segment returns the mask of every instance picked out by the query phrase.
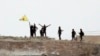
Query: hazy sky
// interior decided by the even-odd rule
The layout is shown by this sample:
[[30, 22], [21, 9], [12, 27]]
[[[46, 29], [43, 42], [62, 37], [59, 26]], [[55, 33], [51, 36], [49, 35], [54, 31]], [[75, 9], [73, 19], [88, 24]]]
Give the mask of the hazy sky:
[[70, 39], [71, 37], [71, 31], [73, 27], [76, 31], [78, 36], [79, 29], [82, 28], [85, 32], [88, 36], [88, 34], [93, 34], [90, 32], [97, 31], [98, 31], [98, 35], [100, 32], [99, 33], [100, 28], [100, 24], [99, 26], [100, 18], [100, 0], [0, 0], [0, 34], [3, 35], [21, 36], [29, 36], [29, 27], [28, 22], [23, 22], [18, 20], [24, 15], [26, 15], [31, 23], [31, 24], [36, 23], [38, 28], [39, 28], [37, 32], [37, 35], [39, 35], [39, 31], [41, 27], [38, 25], [39, 23], [43, 25], [44, 24], [49, 25], [47, 24], [51, 24], [51, 26], [47, 28], [47, 35], [53, 37], [57, 38], [58, 39], [57, 33], [58, 27], [59, 26], [61, 26], [64, 31], [62, 35], [63, 39]]

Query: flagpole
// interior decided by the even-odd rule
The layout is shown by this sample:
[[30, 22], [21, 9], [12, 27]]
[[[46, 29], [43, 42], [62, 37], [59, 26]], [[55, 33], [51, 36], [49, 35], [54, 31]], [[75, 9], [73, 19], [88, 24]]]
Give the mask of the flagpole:
[[23, 21], [27, 21], [29, 25], [29, 29], [31, 25], [29, 20], [28, 19], [26, 15], [23, 16], [23, 17], [18, 20]]

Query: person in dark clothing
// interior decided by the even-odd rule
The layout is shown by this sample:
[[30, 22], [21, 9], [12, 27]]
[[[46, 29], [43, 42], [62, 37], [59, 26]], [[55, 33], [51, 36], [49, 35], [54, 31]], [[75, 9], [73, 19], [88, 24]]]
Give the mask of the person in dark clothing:
[[33, 29], [33, 36], [37, 37], [36, 36], [36, 30], [38, 29], [35, 23], [34, 22]]
[[33, 37], [33, 26], [32, 24], [31, 26], [29, 22], [30, 29], [30, 37]]
[[36, 32], [37, 28], [35, 24], [33, 25], [30, 24], [30, 23], [29, 21], [30, 32], [30, 37], [33, 37], [34, 34], [36, 38]]
[[80, 41], [84, 40], [83, 39], [84, 33], [82, 29], [81, 28], [79, 33], [80, 37]]
[[45, 36], [44, 35], [43, 32], [43, 28], [41, 28], [40, 33], [41, 37]]
[[61, 35], [63, 30], [62, 30], [60, 26], [58, 28], [58, 32], [59, 40], [61, 40]]
[[72, 29], [72, 40], [75, 40], [75, 37], [76, 33], [74, 29]]
[[30, 36], [33, 37], [33, 25], [30, 25]]
[[46, 26], [45, 24], [43, 25], [39, 24], [43, 29], [42, 28], [43, 32], [43, 36], [45, 33], [45, 38], [47, 36], [46, 33], [47, 26], [48, 27], [52, 24], [50, 24]]

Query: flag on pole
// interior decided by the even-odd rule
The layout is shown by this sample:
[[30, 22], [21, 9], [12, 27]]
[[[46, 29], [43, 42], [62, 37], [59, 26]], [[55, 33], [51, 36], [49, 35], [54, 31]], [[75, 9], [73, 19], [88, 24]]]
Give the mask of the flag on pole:
[[26, 15], [25, 15], [20, 19], [18, 20], [22, 21], [28, 21], [28, 19]]

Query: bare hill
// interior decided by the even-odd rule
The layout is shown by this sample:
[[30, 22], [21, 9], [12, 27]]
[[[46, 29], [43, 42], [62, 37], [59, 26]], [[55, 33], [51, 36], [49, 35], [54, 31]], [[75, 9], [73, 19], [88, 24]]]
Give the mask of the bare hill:
[[52, 39], [45, 37], [47, 38], [43, 37], [31, 38], [23, 38], [9, 37], [4, 37], [4, 36], [0, 38], [0, 56], [13, 56], [20, 55], [25, 56], [23, 55], [28, 56], [34, 55], [38, 55], [42, 56], [40, 55], [45, 54], [48, 56], [100, 56], [100, 45], [98, 44], [94, 44], [82, 42], [71, 41], [63, 40], [56, 40]]
[[[100, 44], [100, 35], [87, 35], [83, 37], [83, 41], [87, 43]], [[78, 36], [78, 40], [79, 42], [79, 38]]]

